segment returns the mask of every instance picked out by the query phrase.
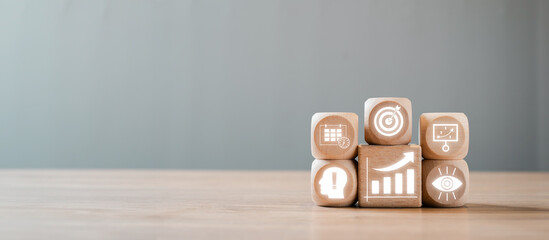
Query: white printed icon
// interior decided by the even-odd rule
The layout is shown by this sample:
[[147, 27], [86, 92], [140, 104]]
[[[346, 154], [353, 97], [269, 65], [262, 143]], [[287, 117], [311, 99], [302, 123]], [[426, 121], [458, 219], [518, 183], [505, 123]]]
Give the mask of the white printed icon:
[[[379, 179], [368, 181], [369, 169], [368, 167], [369, 163], [369, 158], [366, 158], [367, 173], [366, 180], [368, 184], [365, 198], [368, 200], [370, 198], [418, 198], [415, 195], [415, 172], [413, 168], [402, 169], [407, 165], [414, 162], [414, 152], [404, 152], [404, 157], [397, 162], [389, 166], [381, 168], [371, 168], [372, 170], [389, 173], [389, 176], [383, 177], [382, 186], [383, 188], [381, 192]], [[392, 187], [392, 176], [394, 176], [394, 190]], [[404, 194], [404, 186], [406, 186], [406, 191]], [[406, 179], [406, 185], [404, 185], [404, 179]], [[404, 178], [404, 173], [407, 176]]]
[[397, 105], [394, 107], [385, 107], [380, 109], [375, 115], [374, 120], [374, 124], [375, 128], [378, 132], [384, 136], [389, 136], [387, 137], [393, 136], [397, 134], [402, 130], [404, 123], [404, 119], [402, 114], [400, 110], [401, 106]]
[[347, 125], [342, 124], [334, 125], [325, 125], [320, 125], [320, 145], [336, 145], [343, 149], [349, 148], [350, 144], [350, 140], [347, 134]]
[[456, 124], [433, 124], [433, 142], [445, 142], [441, 149], [445, 152], [448, 152], [450, 149], [450, 145], [449, 147], [448, 142], [458, 142], [458, 133], [459, 135], [458, 129], [458, 125]]
[[330, 167], [324, 171], [322, 177], [319, 182], [321, 190], [321, 194], [328, 195], [328, 199], [344, 199], [344, 189], [346, 185], [347, 181], [347, 174], [343, 169], [335, 167]]
[[451, 193], [453, 197], [454, 201], [456, 198], [454, 191], [460, 188], [463, 184], [460, 180], [453, 176], [455, 173], [457, 168], [453, 168], [452, 175], [449, 175], [449, 168], [450, 167], [446, 166], [446, 173], [447, 174], [443, 175], [441, 170], [439, 167], [438, 169], [440, 176], [441, 177], [439, 177], [433, 181], [432, 185], [437, 189], [441, 191], [438, 196], [439, 201], [442, 196], [444, 192], [446, 201], [450, 200], [449, 199], [449, 194]]

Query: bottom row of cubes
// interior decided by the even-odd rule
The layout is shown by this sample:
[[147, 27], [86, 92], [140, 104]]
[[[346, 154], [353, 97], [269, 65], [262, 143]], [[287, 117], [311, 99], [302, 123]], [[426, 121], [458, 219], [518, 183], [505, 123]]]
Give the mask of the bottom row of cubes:
[[312, 164], [311, 180], [312, 198], [315, 203], [320, 206], [342, 207], [353, 206], [358, 202], [358, 207], [419, 207], [423, 205], [437, 207], [459, 207], [464, 205], [467, 201], [469, 182], [469, 172], [467, 164], [464, 160], [421, 160], [421, 148], [416, 145], [383, 146], [361, 145], [359, 149], [358, 163], [354, 160], [314, 160]]

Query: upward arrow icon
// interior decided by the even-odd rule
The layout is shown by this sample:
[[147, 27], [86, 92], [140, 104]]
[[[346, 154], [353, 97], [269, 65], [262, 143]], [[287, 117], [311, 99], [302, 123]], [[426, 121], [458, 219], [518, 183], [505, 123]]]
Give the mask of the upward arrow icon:
[[408, 152], [404, 153], [404, 158], [401, 159], [401, 160], [394, 164], [384, 168], [373, 168], [373, 169], [378, 171], [387, 172], [395, 170], [400, 168], [404, 166], [408, 163], [410, 162], [414, 162], [414, 155], [413, 157], [414, 152]]

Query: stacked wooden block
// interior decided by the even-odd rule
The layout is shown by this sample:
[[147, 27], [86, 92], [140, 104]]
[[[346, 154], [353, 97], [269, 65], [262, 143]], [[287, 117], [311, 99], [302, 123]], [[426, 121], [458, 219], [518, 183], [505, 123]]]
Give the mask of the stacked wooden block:
[[423, 204], [436, 207], [456, 207], [463, 206], [467, 200], [469, 184], [469, 173], [468, 166], [464, 159], [468, 152], [469, 142], [469, 126], [467, 116], [463, 113], [425, 113], [420, 116], [420, 130], [419, 134], [420, 144], [423, 150], [423, 160], [422, 164], [423, 178]]
[[364, 124], [364, 133], [366, 142], [371, 145], [359, 145], [359, 195], [358, 202], [360, 207], [421, 207], [421, 148], [417, 145], [409, 145], [412, 133], [412, 106], [410, 100], [406, 98], [372, 98], [365, 101]]
[[358, 135], [358, 116], [354, 113], [335, 113], [317, 113], [313, 115], [311, 126], [311, 146], [312, 154], [315, 159], [312, 164], [311, 179], [312, 198], [315, 203], [320, 206], [336, 206], [338, 207], [355, 205], [357, 193], [357, 165], [355, 159], [357, 155]]
[[[312, 199], [319, 206], [341, 207], [354, 205], [357, 201], [359, 207], [420, 207], [424, 204], [439, 207], [453, 207], [465, 205], [468, 186], [468, 167], [463, 159], [467, 153], [468, 143], [468, 124], [466, 116], [462, 113], [429, 113], [421, 115], [420, 126], [420, 145], [410, 144], [412, 128], [412, 105], [408, 98], [372, 98], [365, 101], [364, 122], [364, 137], [367, 144], [358, 145], [358, 116], [353, 113], [317, 113], [313, 115], [311, 125], [311, 149], [314, 160], [312, 164], [311, 179]], [[426, 160], [422, 162], [422, 149], [424, 149], [423, 156]], [[358, 154], [358, 163], [354, 160]]]

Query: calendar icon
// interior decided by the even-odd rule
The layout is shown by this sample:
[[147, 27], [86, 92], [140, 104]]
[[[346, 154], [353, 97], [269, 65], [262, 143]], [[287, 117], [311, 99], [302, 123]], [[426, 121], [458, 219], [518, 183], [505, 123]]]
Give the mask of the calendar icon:
[[338, 124], [340, 125], [321, 125], [320, 133], [321, 137], [320, 135], [321, 144], [326, 145], [337, 145], [341, 138], [346, 139], [347, 139], [347, 126], [342, 124]]

